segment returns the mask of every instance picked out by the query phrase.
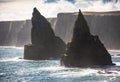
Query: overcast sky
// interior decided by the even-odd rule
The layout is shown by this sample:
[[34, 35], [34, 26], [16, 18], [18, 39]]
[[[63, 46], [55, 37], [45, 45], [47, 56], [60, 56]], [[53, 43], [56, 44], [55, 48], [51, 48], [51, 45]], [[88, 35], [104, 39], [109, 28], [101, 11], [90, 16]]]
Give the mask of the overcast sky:
[[[119, 10], [120, 12], [120, 0], [0, 0], [0, 21], [11, 20], [21, 20], [30, 19], [32, 15], [32, 9], [35, 7], [37, 7], [43, 16], [44, 15], [46, 17], [56, 17], [57, 15], [57, 13], [62, 12], [77, 12], [80, 8], [83, 11], [98, 11], [96, 12], [105, 11], [115, 11]], [[114, 1], [118, 1], [117, 3]], [[105, 3], [108, 2], [110, 3]], [[112, 2], [109, 2], [110, 1]]]

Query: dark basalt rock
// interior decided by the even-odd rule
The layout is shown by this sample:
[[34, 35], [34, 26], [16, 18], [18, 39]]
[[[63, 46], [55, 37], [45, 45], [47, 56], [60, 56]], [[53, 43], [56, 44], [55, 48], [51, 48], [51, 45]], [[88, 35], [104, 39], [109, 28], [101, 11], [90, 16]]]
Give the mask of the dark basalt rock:
[[83, 16], [80, 10], [78, 16], [78, 17], [75, 23], [74, 31], [72, 40], [69, 44], [68, 42], [66, 53], [66, 54], [62, 56], [61, 61], [61, 65], [64, 65], [70, 67], [68, 66], [77, 67], [86, 67], [100, 65], [115, 65], [112, 62], [110, 54], [108, 53], [104, 46], [99, 39], [99, 38], [100, 37], [91, 35], [89, 28], [86, 21]]
[[24, 53], [24, 57], [25, 59], [38, 60], [48, 59], [53, 58], [53, 59], [60, 58], [61, 56], [61, 54], [63, 54], [65, 50], [65, 46], [66, 47], [64, 42], [58, 37], [56, 37], [52, 29], [50, 24], [45, 17], [42, 16], [36, 8], [34, 8], [33, 12], [32, 23], [31, 36], [31, 40], [32, 44], [26, 45], [25, 46]]

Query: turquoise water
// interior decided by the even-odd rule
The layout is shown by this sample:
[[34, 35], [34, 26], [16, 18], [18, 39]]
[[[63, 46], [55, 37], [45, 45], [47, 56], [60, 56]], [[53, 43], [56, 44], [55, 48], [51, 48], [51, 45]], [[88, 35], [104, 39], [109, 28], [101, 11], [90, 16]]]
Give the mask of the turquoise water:
[[23, 48], [9, 47], [10, 48], [6, 47], [2, 48], [1, 46], [0, 51], [0, 82], [120, 82], [120, 51], [110, 51], [110, 54], [111, 52], [113, 62], [117, 64], [117, 66], [108, 66], [100, 68], [101, 67], [95, 68], [69, 68], [61, 66], [60, 65], [60, 61], [58, 60], [44, 60], [36, 61], [20, 59], [18, 58], [23, 58]]

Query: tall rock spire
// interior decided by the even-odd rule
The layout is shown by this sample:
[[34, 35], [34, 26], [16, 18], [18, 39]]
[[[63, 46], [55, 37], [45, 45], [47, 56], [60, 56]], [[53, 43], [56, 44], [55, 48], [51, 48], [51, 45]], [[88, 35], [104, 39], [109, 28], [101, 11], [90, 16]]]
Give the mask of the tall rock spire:
[[43, 17], [35, 7], [33, 10], [32, 23], [31, 36], [31, 40], [32, 44], [30, 45], [25, 45], [24, 52], [24, 57], [25, 59], [38, 60], [50, 59], [51, 58], [56, 59], [57, 57], [57, 59], [61, 57], [61, 54], [63, 54], [65, 50], [66, 45], [65, 44], [59, 37], [55, 36], [55, 35], [52, 28], [50, 24], [44, 16]]
[[52, 28], [51, 27], [50, 23], [49, 23], [45, 17], [41, 15], [39, 11], [35, 8], [33, 10], [32, 23], [31, 36], [31, 40], [32, 44], [37, 45], [42, 45], [47, 42], [50, 43], [48, 42], [53, 42], [53, 38], [55, 35]]
[[[75, 23], [75, 25], [73, 33], [73, 37], [72, 42], [73, 40], [78, 41], [75, 39], [78, 39], [82, 37], [83, 35], [85, 37], [86, 35], [86, 37], [90, 35], [90, 33], [89, 28], [85, 19], [83, 15], [82, 14], [81, 10], [79, 10], [78, 17]], [[79, 36], [79, 37], [78, 38], [78, 36]]]
[[66, 66], [79, 67], [88, 67], [98, 65], [113, 65], [110, 54], [107, 51], [104, 46], [99, 39], [98, 36], [94, 36], [90, 34], [89, 28], [85, 19], [84, 18], [84, 17], [81, 12], [80, 10], [78, 16], [78, 17], [75, 23], [74, 31], [73, 36], [71, 43], [68, 43], [67, 49], [66, 50], [66, 54], [64, 55], [63, 56], [61, 60], [61, 64]]

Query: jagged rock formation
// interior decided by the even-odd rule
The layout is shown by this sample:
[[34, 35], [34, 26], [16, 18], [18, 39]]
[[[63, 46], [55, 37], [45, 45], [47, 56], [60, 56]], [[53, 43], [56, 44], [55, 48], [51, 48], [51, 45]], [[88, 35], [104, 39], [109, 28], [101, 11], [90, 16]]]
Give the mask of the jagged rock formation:
[[[112, 11], [110, 12], [82, 12], [84, 16], [84, 17], [86, 20], [90, 30], [93, 35], [98, 35], [100, 39], [107, 49], [118, 49], [119, 51], [120, 47], [120, 37], [119, 39], [120, 35], [120, 11]], [[55, 32], [56, 36], [58, 36], [67, 43], [68, 42], [70, 42], [72, 38], [73, 32], [74, 22], [75, 22], [77, 18], [78, 12], [74, 12], [76, 13], [59, 13], [57, 17], [57, 20]]]
[[107, 51], [104, 46], [99, 39], [98, 36], [95, 36], [91, 35], [89, 28], [86, 21], [83, 16], [80, 10], [78, 16], [78, 17], [75, 23], [75, 25], [73, 35], [72, 41], [68, 44], [67, 48], [66, 53], [62, 58], [61, 60], [61, 64], [66, 66], [81, 67], [85, 67], [99, 65], [113, 65], [110, 54]]
[[52, 29], [50, 24], [45, 17], [42, 16], [36, 8], [34, 8], [32, 20], [31, 38], [31, 40], [32, 44], [30, 45], [25, 45], [24, 56], [25, 59], [37, 60], [48, 59], [53, 58], [57, 59], [55, 58], [60, 58], [63, 53], [64, 53], [65, 47], [65, 43], [58, 37], [56, 37]]

